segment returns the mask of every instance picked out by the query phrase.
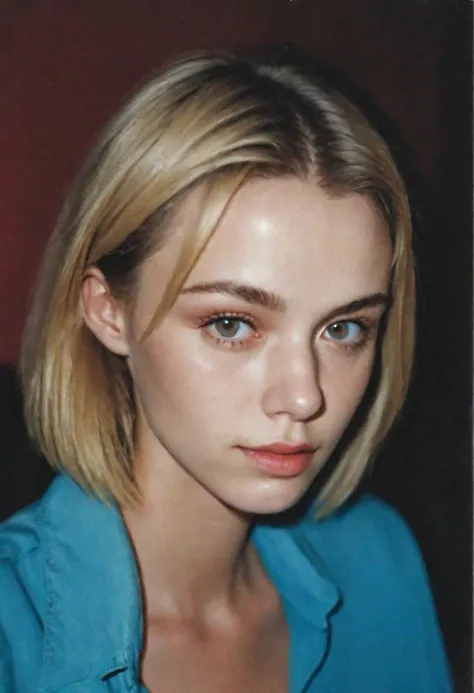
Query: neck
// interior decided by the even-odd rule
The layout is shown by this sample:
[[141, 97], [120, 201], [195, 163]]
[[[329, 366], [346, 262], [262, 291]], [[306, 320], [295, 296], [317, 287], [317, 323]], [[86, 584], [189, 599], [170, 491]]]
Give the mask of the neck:
[[240, 590], [244, 589], [258, 577], [260, 569], [259, 562], [248, 540], [251, 519], [224, 505], [174, 462], [165, 470], [162, 465], [149, 465], [139, 460], [136, 465], [137, 480], [142, 496], [142, 502], [134, 508], [123, 510], [123, 516], [134, 547], [141, 577], [147, 617], [166, 614], [177, 617], [195, 617], [210, 607], [235, 601]]

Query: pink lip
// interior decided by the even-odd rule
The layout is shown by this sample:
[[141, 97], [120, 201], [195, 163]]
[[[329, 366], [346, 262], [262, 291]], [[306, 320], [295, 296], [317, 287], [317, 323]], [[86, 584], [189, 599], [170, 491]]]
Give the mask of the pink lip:
[[245, 448], [248, 449], [264, 452], [269, 452], [282, 455], [291, 455], [302, 452], [314, 452], [314, 449], [308, 444], [303, 442], [303, 443], [290, 444], [283, 442], [276, 442], [271, 444], [259, 446], [254, 448]]
[[250, 448], [240, 447], [241, 451], [252, 461], [259, 470], [274, 476], [287, 477], [292, 477], [300, 475], [310, 466], [314, 452], [314, 449], [306, 444], [290, 445], [282, 443], [277, 443], [267, 446], [262, 446], [258, 448]]

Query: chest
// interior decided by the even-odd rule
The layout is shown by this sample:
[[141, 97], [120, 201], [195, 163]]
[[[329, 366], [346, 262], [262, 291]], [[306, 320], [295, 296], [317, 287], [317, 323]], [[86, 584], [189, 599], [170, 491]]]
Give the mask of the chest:
[[195, 633], [185, 632], [168, 632], [164, 629], [150, 629], [147, 635], [141, 663], [141, 675], [143, 683], [150, 693], [175, 693], [179, 691], [190, 691], [199, 693], [288, 693], [288, 635], [285, 622], [282, 617], [276, 621], [272, 628], [245, 628], [238, 632]]

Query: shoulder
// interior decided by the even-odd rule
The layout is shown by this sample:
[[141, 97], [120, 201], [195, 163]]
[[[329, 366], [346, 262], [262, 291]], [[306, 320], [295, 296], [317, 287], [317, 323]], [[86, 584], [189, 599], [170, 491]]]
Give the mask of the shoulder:
[[12, 604], [16, 599], [18, 608], [20, 601], [31, 606], [35, 601], [35, 595], [41, 593], [43, 584], [42, 525], [42, 502], [39, 501], [22, 510], [0, 524], [0, 593], [9, 595], [9, 599], [0, 604], [0, 624], [6, 613], [13, 614]]
[[392, 638], [403, 637], [407, 643], [407, 629], [413, 631], [413, 638], [418, 627], [427, 628], [437, 635], [439, 630], [426, 569], [416, 541], [409, 526], [396, 510], [384, 502], [372, 496], [364, 496], [320, 520], [307, 517], [296, 530], [306, 545], [320, 571], [339, 591], [343, 606], [338, 617], [344, 620], [346, 616], [368, 624], [378, 624], [385, 633], [391, 632]]
[[408, 525], [396, 510], [384, 502], [372, 496], [364, 496], [321, 520], [306, 519], [298, 529], [320, 569], [339, 591], [341, 602], [332, 617], [334, 657], [341, 650], [346, 658], [349, 652], [362, 659], [370, 650], [373, 666], [378, 668], [378, 676], [383, 678], [383, 671], [393, 672], [397, 670], [397, 677], [410, 682], [403, 690], [412, 690], [415, 680], [419, 691], [447, 691], [451, 689], [443, 642], [423, 560], [415, 539]]
[[41, 501], [38, 501], [15, 514], [0, 524], [0, 568], [8, 562], [16, 563], [20, 561], [29, 554], [37, 550], [40, 545], [41, 521]]
[[412, 559], [418, 564], [420, 560], [420, 553], [412, 532], [407, 523], [396, 510], [385, 502], [373, 496], [365, 495], [355, 501], [335, 511], [330, 515], [320, 520], [307, 517], [300, 527], [310, 541], [315, 543], [329, 557], [334, 556], [334, 560], [351, 561], [366, 560], [371, 557], [375, 559], [382, 559], [382, 565], [397, 563], [402, 559]]
[[41, 501], [17, 513], [0, 525], [0, 595], [7, 597], [0, 600], [0, 689], [8, 691], [23, 691], [24, 678], [34, 680], [37, 675], [40, 660], [45, 603], [44, 596], [44, 582], [43, 559], [41, 545]]
[[420, 597], [431, 599], [427, 575], [417, 543], [407, 523], [395, 509], [380, 499], [365, 495], [320, 520], [307, 517], [298, 529], [313, 548], [329, 577], [343, 592], [349, 594], [371, 592], [373, 599], [371, 604], [375, 605], [378, 594], [383, 607], [390, 604], [393, 609], [395, 601], [407, 610], [414, 608]]
[[[356, 529], [367, 531], [377, 531], [389, 528], [398, 532], [400, 531], [404, 532], [408, 530], [408, 526], [400, 514], [389, 504], [375, 496], [368, 494], [364, 494], [342, 506], [320, 520], [315, 519], [315, 522], [322, 528], [329, 528], [344, 527], [347, 529], [348, 524]], [[308, 515], [305, 520], [313, 520]]]
[[[384, 502], [372, 496], [364, 496], [322, 520], [305, 520], [301, 528], [326, 575], [340, 591], [341, 607], [334, 617], [334, 624], [353, 634], [354, 641], [364, 636], [364, 642], [373, 640], [373, 646], [383, 641], [390, 644], [390, 654], [422, 678], [430, 679], [435, 673], [444, 684], [439, 690], [449, 690], [448, 675], [443, 643], [425, 566], [416, 541], [408, 525], [396, 510]], [[420, 684], [420, 691], [426, 689]]]

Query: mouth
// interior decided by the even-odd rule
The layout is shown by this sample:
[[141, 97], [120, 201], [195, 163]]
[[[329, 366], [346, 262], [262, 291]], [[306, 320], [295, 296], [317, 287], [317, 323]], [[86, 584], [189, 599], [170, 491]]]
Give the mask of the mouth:
[[291, 444], [284, 442], [275, 442], [273, 443], [247, 449], [265, 452], [270, 452], [276, 454], [295, 454], [305, 452], [314, 452], [314, 448], [305, 442]]
[[311, 463], [315, 450], [309, 445], [305, 443], [291, 445], [286, 443], [277, 442], [269, 445], [260, 446], [256, 448], [239, 447], [239, 448], [247, 458], [249, 458], [259, 470], [271, 476], [288, 477], [293, 477], [298, 476], [307, 470]]

